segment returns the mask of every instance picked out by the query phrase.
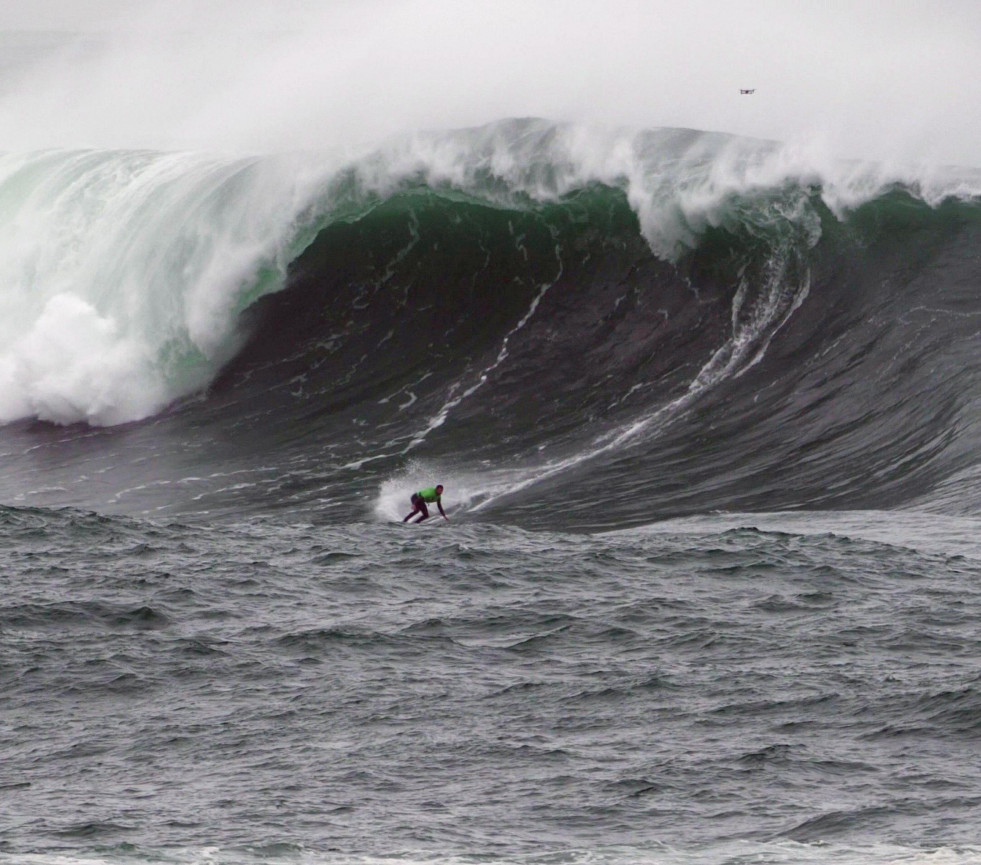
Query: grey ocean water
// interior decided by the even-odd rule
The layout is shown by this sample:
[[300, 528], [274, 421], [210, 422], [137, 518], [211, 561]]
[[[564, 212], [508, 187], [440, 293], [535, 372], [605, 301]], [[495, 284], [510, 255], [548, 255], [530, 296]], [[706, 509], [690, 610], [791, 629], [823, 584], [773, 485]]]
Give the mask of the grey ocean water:
[[835, 862], [976, 862], [978, 687], [979, 550], [946, 549], [945, 530], [959, 540], [976, 525], [902, 514], [886, 522], [904, 536], [921, 535], [923, 548], [873, 538], [885, 530], [880, 514], [806, 515], [777, 530], [782, 518], [747, 515], [594, 536], [465, 523], [424, 529], [366, 524], [327, 528], [257, 519], [229, 526], [150, 522], [67, 511], [4, 511], [1, 733], [4, 862], [287, 862], [384, 861]]
[[[603, 131], [532, 118], [404, 136], [342, 161], [316, 153], [262, 156], [85, 148], [0, 153], [0, 862], [38, 865], [416, 863], [619, 865], [981, 863], [981, 646], [979, 640], [981, 389], [981, 184], [976, 171], [929, 172], [849, 165], [798, 165], [776, 144], [690, 130]], [[441, 481], [449, 520], [404, 526], [410, 493]]]

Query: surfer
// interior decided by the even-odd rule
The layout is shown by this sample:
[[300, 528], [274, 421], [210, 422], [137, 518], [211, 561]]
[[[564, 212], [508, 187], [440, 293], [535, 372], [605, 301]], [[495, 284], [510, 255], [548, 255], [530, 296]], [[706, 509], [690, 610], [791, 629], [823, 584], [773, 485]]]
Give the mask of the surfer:
[[427, 504], [435, 503], [437, 506], [441, 515], [448, 521], [448, 519], [441, 505], [441, 496], [444, 488], [442, 484], [437, 484], [435, 487], [427, 488], [412, 494], [410, 499], [413, 509], [402, 521], [407, 522], [418, 513], [421, 513], [421, 517], [413, 522], [420, 523], [430, 516]]

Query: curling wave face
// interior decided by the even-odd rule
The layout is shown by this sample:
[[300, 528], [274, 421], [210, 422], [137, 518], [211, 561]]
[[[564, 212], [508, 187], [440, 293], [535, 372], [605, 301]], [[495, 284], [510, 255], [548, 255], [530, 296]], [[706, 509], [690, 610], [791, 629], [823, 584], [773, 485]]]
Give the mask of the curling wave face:
[[[0, 356], [0, 416], [106, 426], [157, 416], [135, 427], [64, 435], [21, 424], [6, 428], [6, 437], [46, 436], [45, 450], [75, 441], [69, 462], [45, 459], [46, 482], [27, 497], [44, 504], [48, 487], [76, 503], [128, 510], [310, 506], [349, 519], [352, 485], [380, 491], [359, 504], [361, 513], [392, 516], [391, 492], [419, 472], [439, 472], [449, 494], [482, 519], [503, 511], [523, 523], [612, 528], [716, 508], [854, 507], [928, 503], [938, 481], [970, 475], [976, 434], [980, 179], [966, 172], [928, 173], [825, 161], [775, 144], [683, 130], [609, 131], [529, 120], [404, 137], [344, 163], [307, 155], [247, 160], [145, 153], [56, 153], [7, 156], [0, 164], [0, 245], [3, 249], [4, 352]], [[159, 478], [136, 484], [135, 443], [155, 449]], [[942, 507], [970, 513], [977, 503], [962, 483]], [[94, 471], [107, 479], [97, 498], [75, 477]]]

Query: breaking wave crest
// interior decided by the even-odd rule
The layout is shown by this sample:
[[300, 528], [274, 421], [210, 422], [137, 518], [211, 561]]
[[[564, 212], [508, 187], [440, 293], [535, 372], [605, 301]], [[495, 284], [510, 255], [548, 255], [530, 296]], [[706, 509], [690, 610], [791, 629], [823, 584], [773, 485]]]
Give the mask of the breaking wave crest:
[[286, 447], [319, 468], [302, 486], [315, 496], [375, 476], [382, 491], [412, 471], [449, 477], [470, 512], [501, 509], [522, 522], [616, 528], [715, 508], [892, 507], [912, 502], [964, 514], [981, 507], [972, 490], [978, 442], [980, 181], [971, 172], [925, 172], [829, 161], [776, 144], [684, 130], [610, 131], [522, 119], [475, 129], [405, 136], [343, 161], [307, 154], [249, 159], [140, 152], [54, 152], [0, 157], [0, 233], [4, 347], [0, 354], [0, 419], [35, 418], [60, 424], [117, 425], [157, 415], [185, 429], [222, 428], [248, 454]]
[[[115, 424], [143, 418], [208, 385], [243, 344], [241, 314], [260, 297], [283, 289], [303, 250], [329, 225], [357, 223], [379, 209], [425, 195], [462, 214], [479, 205], [526, 221], [534, 213], [542, 225], [575, 219], [582, 237], [605, 229], [602, 210], [626, 201], [651, 252], [663, 262], [678, 263], [719, 229], [768, 246], [769, 293], [797, 295], [781, 283], [781, 269], [816, 243], [823, 229], [815, 198], [837, 215], [903, 182], [910, 194], [933, 205], [951, 195], [963, 198], [977, 191], [969, 177], [902, 176], [879, 167], [825, 164], [809, 155], [768, 143], [684, 130], [614, 131], [530, 121], [508, 121], [477, 129], [405, 136], [346, 162], [312, 155], [235, 159], [206, 155], [119, 151], [81, 151], [8, 154], [0, 158], [0, 295], [4, 349], [0, 357], [0, 420], [34, 417], [59, 423]], [[738, 356], [748, 334], [744, 327], [722, 351]], [[774, 303], [751, 303], [749, 317], [767, 317], [764, 306], [780, 319]], [[456, 262], [477, 278], [480, 260]], [[750, 285], [738, 294], [740, 319]], [[596, 208], [581, 205], [589, 196], [598, 197]]]

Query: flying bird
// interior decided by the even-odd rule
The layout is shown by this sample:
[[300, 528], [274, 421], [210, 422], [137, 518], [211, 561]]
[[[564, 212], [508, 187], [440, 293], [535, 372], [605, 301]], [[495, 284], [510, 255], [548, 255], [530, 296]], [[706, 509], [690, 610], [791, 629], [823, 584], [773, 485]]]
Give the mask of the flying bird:
[[755, 93], [755, 88], [751, 89], [740, 89], [740, 91], [739, 91], [741, 95], [746, 95]]

